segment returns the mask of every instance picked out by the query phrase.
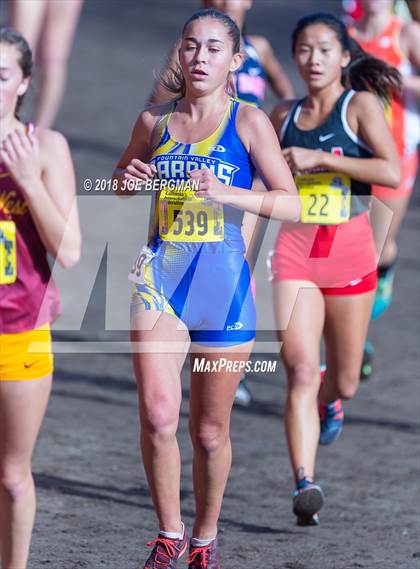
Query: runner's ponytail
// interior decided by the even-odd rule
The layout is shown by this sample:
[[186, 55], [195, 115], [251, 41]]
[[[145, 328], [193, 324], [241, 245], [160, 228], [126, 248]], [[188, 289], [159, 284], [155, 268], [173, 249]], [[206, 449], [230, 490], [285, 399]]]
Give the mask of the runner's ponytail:
[[361, 47], [355, 39], [349, 37], [349, 48], [351, 60], [348, 66], [343, 70], [342, 77], [342, 83], [347, 88], [351, 88], [357, 91], [361, 91], [365, 90], [373, 92], [382, 99], [389, 102], [392, 94], [400, 95], [402, 88], [402, 81], [401, 76], [398, 70], [385, 62], [368, 54]]

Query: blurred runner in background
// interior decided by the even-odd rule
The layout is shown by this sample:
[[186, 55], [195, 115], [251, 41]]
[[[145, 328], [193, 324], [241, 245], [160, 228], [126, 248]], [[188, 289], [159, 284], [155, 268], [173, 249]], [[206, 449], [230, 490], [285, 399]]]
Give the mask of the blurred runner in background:
[[[419, 20], [417, 16], [420, 4], [418, 0], [408, 0], [408, 3], [404, 0], [393, 0], [393, 4], [392, 11], [398, 18], [404, 21], [410, 21], [413, 19]], [[350, 24], [358, 21], [364, 16], [363, 0], [343, 0], [342, 4], [345, 16], [346, 23]]]
[[68, 59], [83, 0], [10, 0], [10, 25], [21, 33], [27, 40], [31, 48], [37, 68], [36, 109], [35, 121], [38, 126], [47, 128], [53, 125], [62, 100], [66, 84]]

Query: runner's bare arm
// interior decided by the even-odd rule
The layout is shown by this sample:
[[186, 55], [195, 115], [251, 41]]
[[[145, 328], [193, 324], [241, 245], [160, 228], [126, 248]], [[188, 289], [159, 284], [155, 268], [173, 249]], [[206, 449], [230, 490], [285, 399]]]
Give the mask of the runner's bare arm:
[[151, 107], [140, 114], [133, 128], [131, 139], [126, 149], [120, 159], [113, 173], [112, 178], [118, 180], [118, 188], [115, 192], [117, 196], [126, 197], [134, 195], [134, 191], [127, 191], [131, 188], [130, 183], [134, 185], [153, 177], [156, 172], [154, 165], [148, 164], [151, 154], [151, 143], [153, 131], [159, 116], [159, 107]]
[[348, 119], [350, 127], [364, 142], [372, 151], [373, 158], [353, 158], [338, 156], [328, 153], [322, 153], [323, 159], [321, 165], [329, 169], [340, 171], [362, 182], [382, 185], [395, 188], [399, 185], [401, 176], [399, 159], [396, 147], [388, 124], [385, 117], [382, 106], [376, 96], [367, 92], [358, 92], [350, 102], [348, 110]]
[[295, 104], [297, 100], [286, 100], [288, 101], [283, 101], [277, 104], [272, 111], [270, 118], [275, 131], [279, 137], [280, 131], [290, 111]]
[[[46, 158], [46, 165], [43, 177], [45, 187], [52, 201], [48, 206], [44, 202], [44, 210], [35, 212], [35, 208], [30, 212], [39, 234], [49, 252], [65, 267], [73, 266], [79, 260], [81, 251], [81, 235], [77, 205], [75, 171], [69, 147], [67, 141], [60, 133], [41, 129], [40, 137], [41, 152]], [[50, 219], [55, 215], [55, 220]]]
[[[255, 220], [256, 215], [249, 212], [245, 212], [242, 227], [242, 232], [246, 246], [247, 261], [251, 261], [254, 253], [255, 246], [255, 242], [259, 240], [259, 236], [260, 226], [265, 222], [259, 217]], [[276, 133], [278, 134], [284, 121], [295, 102], [294, 100], [285, 100], [275, 106], [273, 110], [270, 118]], [[260, 178], [255, 178], [252, 189], [254, 191], [266, 191], [266, 188]]]
[[46, 249], [62, 266], [67, 267], [73, 266], [80, 259], [81, 238], [77, 208], [75, 175], [70, 151], [66, 140], [60, 133], [46, 129], [38, 128], [34, 133], [28, 134], [18, 131], [11, 133], [7, 138], [7, 145], [10, 150], [6, 153], [1, 152], [1, 158], [24, 193], [30, 212], [38, 233]]
[[262, 36], [249, 36], [250, 41], [257, 51], [261, 59], [262, 64], [267, 76], [268, 83], [277, 96], [282, 99], [289, 99], [293, 98], [294, 94], [293, 86], [285, 73], [283, 68], [275, 55], [273, 50], [268, 40]]
[[420, 76], [417, 74], [420, 69], [420, 24], [417, 22], [409, 22], [403, 27], [400, 40], [402, 49], [415, 69], [415, 74], [403, 76], [403, 82], [404, 88], [413, 93], [416, 97], [420, 97]]
[[[255, 260], [255, 250], [261, 239], [260, 232], [264, 230], [266, 221], [259, 216], [246, 211], [242, 223], [242, 235], [245, 241], [246, 257], [249, 263], [254, 264]], [[290, 99], [277, 104], [270, 117], [276, 133], [278, 134], [291, 108], [296, 102]], [[259, 177], [256, 177], [252, 185], [252, 191], [265, 192], [268, 191]]]
[[[258, 239], [259, 234], [266, 221], [256, 214], [245, 211], [242, 223], [241, 232], [244, 239], [247, 259], [249, 263], [253, 257], [255, 248], [255, 243]], [[251, 190], [253, 191], [266, 192], [266, 188], [260, 178], [257, 176], [253, 181]]]

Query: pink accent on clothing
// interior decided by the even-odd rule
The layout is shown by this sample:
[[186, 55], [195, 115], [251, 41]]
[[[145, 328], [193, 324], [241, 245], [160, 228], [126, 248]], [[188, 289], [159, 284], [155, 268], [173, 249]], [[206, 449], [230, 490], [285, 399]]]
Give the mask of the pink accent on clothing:
[[263, 99], [265, 95], [265, 91], [266, 85], [265, 80], [261, 77], [257, 76], [253, 77], [245, 73], [238, 73], [238, 90], [242, 93], [248, 93], [252, 94], [261, 99]]
[[337, 288], [349, 285], [353, 286], [366, 276], [375, 271], [377, 266], [376, 251], [372, 230], [367, 212], [354, 217], [348, 222], [335, 226], [304, 224], [283, 224], [280, 230], [276, 241], [274, 254], [271, 261], [273, 277], [275, 281], [286, 280], [307, 280], [313, 282], [320, 288]]

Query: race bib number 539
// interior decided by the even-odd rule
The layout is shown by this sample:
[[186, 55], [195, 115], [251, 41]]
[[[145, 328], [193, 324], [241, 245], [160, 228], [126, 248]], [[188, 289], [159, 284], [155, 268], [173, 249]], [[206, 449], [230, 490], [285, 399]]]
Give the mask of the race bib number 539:
[[224, 214], [222, 205], [196, 196], [194, 191], [189, 188], [182, 188], [174, 190], [162, 190], [159, 197], [159, 234], [164, 241], [199, 242], [208, 242], [223, 241], [224, 235]]
[[17, 276], [16, 255], [16, 227], [14, 221], [0, 221], [0, 284], [10, 284], [16, 281]]
[[332, 225], [341, 224], [347, 222], [350, 218], [351, 202], [351, 182], [349, 176], [334, 172], [327, 173], [318, 173], [299, 175], [295, 176], [295, 181], [298, 188], [302, 206], [301, 217], [301, 222], [306, 223]]

